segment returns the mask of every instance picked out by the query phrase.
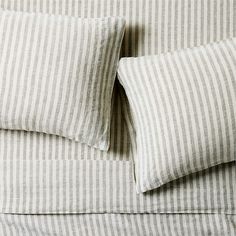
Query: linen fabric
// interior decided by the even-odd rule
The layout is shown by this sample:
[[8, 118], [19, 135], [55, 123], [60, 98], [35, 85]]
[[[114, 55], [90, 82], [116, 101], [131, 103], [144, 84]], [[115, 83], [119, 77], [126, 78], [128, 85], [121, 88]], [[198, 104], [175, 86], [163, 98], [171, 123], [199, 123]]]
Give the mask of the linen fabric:
[[[123, 89], [116, 85], [115, 90], [113, 115], [112, 115], [110, 148], [108, 152], [104, 152], [65, 138], [58, 136], [32, 132], [0, 130], [1, 190], [1, 213], [8, 212], [16, 212], [20, 214], [1, 214], [0, 232], [4, 235], [84, 235], [168, 235], [235, 235], [236, 185], [236, 164], [232, 162], [189, 175], [167, 184], [155, 190], [142, 194], [136, 194], [132, 162], [134, 155], [136, 137], [133, 120], [130, 115], [130, 111]], [[191, 47], [235, 36], [236, 32], [236, 0], [177, 0], [79, 0], [0, 0], [0, 6], [5, 9], [32, 12], [69, 15], [79, 17], [90, 17], [123, 16], [126, 21], [126, 31], [123, 42], [122, 56], [138, 56], [163, 53], [187, 47]], [[143, 214], [152, 210], [153, 214]], [[85, 211], [89, 214], [79, 214]]]
[[20, 215], [0, 214], [0, 233], [5, 236], [30, 236], [34, 234], [38, 236], [52, 236], [56, 235], [65, 236], [92, 236], [97, 235], [102, 236], [121, 235], [144, 236], [142, 235], [171, 236], [191, 236], [207, 235], [222, 236], [220, 235], [234, 236], [236, 233], [235, 225], [236, 221], [236, 215], [208, 214], [108, 214], [89, 214], [53, 215]]
[[124, 32], [124, 19], [117, 17], [112, 17], [89, 19], [64, 16], [17, 12], [0, 10], [0, 17], [0, 128], [5, 129], [35, 131], [62, 136], [104, 150], [109, 149], [110, 132], [111, 106], [112, 94], [120, 48]]
[[124, 87], [129, 100], [137, 132], [137, 155], [134, 156], [135, 170], [137, 181], [137, 189], [139, 193], [154, 189], [162, 185], [186, 175], [223, 163], [234, 161], [236, 153], [236, 38], [220, 42], [159, 55], [134, 58], [125, 58], [121, 59], [118, 70], [119, 78]]
[[[136, 135], [133, 121], [124, 91], [117, 85], [115, 86], [114, 105], [112, 115], [110, 148], [108, 152], [104, 152], [62, 137], [40, 133], [20, 131], [0, 130], [0, 158], [8, 166], [15, 166], [18, 161], [23, 164], [18, 172], [14, 168], [4, 169], [2, 188], [2, 205], [6, 208], [0, 211], [14, 212], [20, 207], [13, 202], [17, 198], [22, 205], [20, 208], [22, 212], [31, 211], [43, 213], [70, 211], [77, 212], [83, 212], [86, 205], [86, 212], [95, 212], [99, 209], [114, 211], [118, 208], [120, 212], [133, 212], [133, 208], [140, 212], [145, 212], [156, 207], [156, 213], [200, 212], [205, 213], [235, 214], [236, 204], [235, 198], [236, 192], [235, 180], [236, 176], [236, 168], [235, 161], [225, 165], [220, 165], [202, 172], [198, 172], [167, 184], [156, 190], [145, 194], [136, 194], [133, 179], [132, 163], [135, 155], [135, 149]], [[79, 1], [71, 0], [46, 0], [0, 0], [0, 5], [3, 9], [54, 14], [60, 14], [81, 17], [123, 16], [126, 21], [126, 32], [124, 36], [122, 51], [122, 56], [137, 56], [163, 53], [187, 47], [191, 47], [235, 36], [236, 32], [236, 16], [236, 0], [212, 0], [207, 1], [183, 0], [174, 1], [166, 0], [83, 0]], [[70, 160], [74, 160], [79, 167], [81, 160], [87, 168], [81, 172], [77, 169], [71, 170], [74, 164], [70, 164]], [[101, 169], [90, 162], [101, 160]], [[32, 191], [25, 192], [33, 185], [37, 190], [39, 194]], [[24, 188], [18, 188], [18, 181], [25, 182]], [[71, 177], [75, 174], [80, 177], [78, 183]], [[54, 163], [64, 162], [58, 170]], [[48, 201], [57, 203], [48, 209]], [[42, 175], [33, 174], [35, 170], [41, 170]], [[46, 191], [52, 187], [58, 191], [54, 192]], [[32, 174], [31, 179], [27, 182], [28, 174]], [[120, 166], [119, 161], [124, 162], [124, 168]], [[111, 161], [114, 168], [109, 168]], [[53, 165], [53, 173], [49, 171]], [[115, 192], [113, 186], [118, 186]], [[68, 205], [68, 200], [74, 202]], [[63, 185], [56, 185], [62, 181]]]

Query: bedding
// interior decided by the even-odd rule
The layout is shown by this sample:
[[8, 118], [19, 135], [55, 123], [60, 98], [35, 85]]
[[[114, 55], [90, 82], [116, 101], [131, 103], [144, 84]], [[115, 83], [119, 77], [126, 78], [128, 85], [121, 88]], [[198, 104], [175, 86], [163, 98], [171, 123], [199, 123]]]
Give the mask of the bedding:
[[73, 17], [8, 11], [0, 10], [0, 43], [1, 47], [0, 54], [0, 128], [5, 129], [35, 131], [62, 136], [104, 150], [109, 148], [110, 133], [111, 99], [122, 38], [124, 33], [124, 22], [122, 18], [114, 17], [87, 19]]
[[171, 181], [192, 173], [220, 164], [236, 160], [236, 128], [235, 124], [236, 116], [236, 38], [219, 42], [159, 55], [133, 58], [122, 58], [119, 65], [118, 74], [120, 80], [129, 99], [137, 133], [137, 153], [134, 160], [138, 193], [145, 192], [159, 187]]
[[78, 236], [110, 235], [121, 236], [125, 235], [138, 236], [145, 236], [149, 235], [162, 236], [185, 236], [194, 235], [192, 236], [207, 235], [221, 236], [224, 235], [235, 235], [236, 231], [232, 222], [235, 222], [236, 215], [198, 214], [125, 214], [81, 214], [79, 215], [30, 215], [0, 215], [0, 233], [5, 236], [6, 235], [29, 236], [35, 235], [39, 236], [52, 235], [69, 236], [67, 235]]
[[228, 176], [236, 177], [234, 166], [230, 163], [192, 174], [187, 177], [179, 179], [164, 186], [144, 194], [137, 194], [133, 173], [133, 166], [131, 162], [126, 161], [112, 161], [94, 160], [84, 160], [66, 159], [62, 160], [61, 155], [59, 160], [43, 160], [41, 155], [39, 160], [26, 160], [0, 161], [0, 195], [2, 196], [0, 200], [0, 212], [11, 214], [93, 214], [99, 213], [118, 214], [141, 214], [145, 213], [154, 214], [161, 214], [165, 213], [172, 214], [189, 214], [193, 213], [200, 214], [236, 214], [236, 202], [234, 196], [236, 189], [235, 183], [229, 181]]
[[[0, 130], [0, 169], [1, 181], [0, 187], [1, 197], [1, 219], [0, 229], [3, 235], [79, 235], [95, 235], [112, 235], [145, 235], [235, 235], [236, 193], [235, 181], [236, 177], [236, 169], [235, 162], [219, 165], [203, 171], [192, 174], [171, 182], [155, 190], [142, 194], [136, 193], [133, 171], [133, 161], [136, 150], [136, 133], [133, 120], [124, 90], [116, 82], [114, 94], [112, 115], [110, 148], [108, 152], [101, 151], [62, 137], [40, 133], [20, 131]], [[86, 0], [0, 0], [0, 6], [4, 9], [21, 11], [68, 15], [79, 17], [95, 17], [120, 16], [126, 19], [126, 32], [124, 37], [121, 56], [138, 56], [158, 54], [217, 41], [235, 36], [235, 19], [236, 0], [209, 0], [205, 1], [187, 0], [174, 1], [170, 0]], [[25, 183], [19, 186], [18, 182]]]

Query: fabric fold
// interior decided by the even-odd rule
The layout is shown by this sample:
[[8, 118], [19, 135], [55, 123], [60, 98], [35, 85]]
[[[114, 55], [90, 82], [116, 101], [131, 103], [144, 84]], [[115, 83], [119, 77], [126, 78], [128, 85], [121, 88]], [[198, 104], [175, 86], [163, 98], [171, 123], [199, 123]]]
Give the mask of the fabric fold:
[[[63, 160], [14, 160], [10, 161], [0, 161], [0, 213], [29, 214], [66, 214], [89, 213], [127, 213], [131, 214], [136, 213], [219, 213], [236, 214], [234, 197], [236, 194], [236, 189], [235, 185], [229, 181], [228, 176], [234, 175], [236, 180], [236, 175], [234, 165], [229, 163], [188, 177], [188, 179], [183, 178], [179, 180], [168, 184], [158, 190], [143, 194], [137, 194], [133, 177], [133, 162], [125, 161]], [[213, 177], [218, 175], [217, 182]]]

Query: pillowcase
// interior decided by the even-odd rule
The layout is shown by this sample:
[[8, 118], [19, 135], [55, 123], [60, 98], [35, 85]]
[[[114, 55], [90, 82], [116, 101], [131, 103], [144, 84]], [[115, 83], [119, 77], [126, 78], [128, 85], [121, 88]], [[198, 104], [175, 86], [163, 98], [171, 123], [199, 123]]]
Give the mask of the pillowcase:
[[0, 128], [4, 129], [21, 130], [40, 132], [62, 136], [106, 151], [109, 146], [110, 130], [111, 104], [112, 92], [117, 69], [121, 44], [124, 32], [125, 23], [123, 19], [110, 17], [104, 18], [87, 19], [65, 16], [48, 15], [44, 14], [7, 11], [1, 10], [0, 15]]
[[119, 78], [125, 89], [129, 100], [136, 127], [137, 143], [137, 154], [134, 159], [137, 188], [138, 193], [151, 190], [171, 181], [192, 173], [223, 163], [234, 161], [236, 152], [236, 38], [207, 45], [160, 55], [135, 58], [125, 58], [120, 61], [118, 70]]

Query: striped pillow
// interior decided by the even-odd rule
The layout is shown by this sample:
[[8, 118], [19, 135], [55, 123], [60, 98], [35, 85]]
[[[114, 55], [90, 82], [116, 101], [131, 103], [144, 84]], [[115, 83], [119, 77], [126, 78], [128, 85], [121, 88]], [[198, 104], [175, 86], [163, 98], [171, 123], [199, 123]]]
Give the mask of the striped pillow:
[[166, 183], [186, 175], [217, 165], [235, 160], [236, 144], [236, 38], [198, 47], [155, 56], [148, 56], [136, 58], [125, 58], [121, 60], [118, 70], [119, 78], [125, 89], [130, 103], [136, 126], [137, 138], [137, 155], [134, 159], [138, 193], [154, 189]]
[[5, 129], [33, 131], [63, 136], [106, 151], [109, 146], [111, 101], [113, 87], [125, 23], [122, 18], [106, 18], [84, 19], [75, 17], [5, 11], [1, 10], [0, 15], [0, 128]]

